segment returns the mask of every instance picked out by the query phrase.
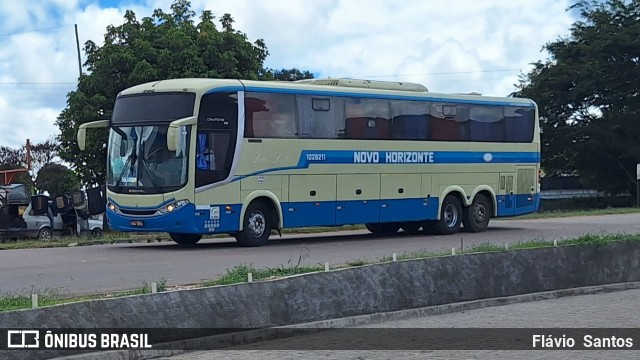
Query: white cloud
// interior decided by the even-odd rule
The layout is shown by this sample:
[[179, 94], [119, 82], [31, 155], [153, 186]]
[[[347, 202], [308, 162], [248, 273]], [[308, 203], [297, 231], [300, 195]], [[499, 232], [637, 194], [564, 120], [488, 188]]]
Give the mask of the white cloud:
[[[272, 68], [297, 68], [311, 71], [322, 77], [368, 77], [379, 80], [409, 81], [422, 83], [434, 92], [464, 92], [477, 91], [487, 95], [505, 95], [513, 91], [519, 73], [528, 71], [530, 63], [547, 57], [541, 50], [544, 44], [566, 34], [574, 18], [565, 11], [571, 0], [490, 0], [486, 1], [406, 0], [401, 2], [390, 0], [192, 0], [193, 9], [200, 15], [202, 9], [210, 9], [218, 18], [229, 12], [236, 21], [235, 28], [246, 33], [251, 41], [261, 38], [265, 40], [270, 52], [266, 65]], [[74, 24], [78, 24], [81, 48], [89, 38], [100, 45], [107, 25], [121, 25], [125, 9], [133, 9], [139, 19], [151, 15], [154, 8], [170, 11], [171, 0], [122, 0], [118, 6], [100, 7], [98, 0], [0, 0], [0, 35], [23, 33], [0, 38], [0, 144], [16, 147], [24, 143], [27, 137], [35, 142], [44, 141], [57, 131], [54, 121], [66, 104], [66, 93], [74, 89], [78, 74]], [[51, 27], [46, 31], [29, 31]]]

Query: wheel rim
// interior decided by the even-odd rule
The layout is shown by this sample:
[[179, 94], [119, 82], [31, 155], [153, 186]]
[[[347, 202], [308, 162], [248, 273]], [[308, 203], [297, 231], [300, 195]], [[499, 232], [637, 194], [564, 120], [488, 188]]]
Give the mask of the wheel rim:
[[487, 210], [484, 204], [476, 204], [474, 208], [474, 219], [477, 224], [482, 223], [486, 220], [487, 216]]
[[261, 237], [264, 233], [266, 229], [266, 219], [263, 213], [258, 211], [254, 211], [248, 219], [248, 229], [251, 236], [255, 238]]
[[49, 241], [51, 237], [49, 232], [47, 231], [43, 231], [40, 235], [40, 240], [45, 241]]
[[448, 204], [445, 208], [443, 214], [444, 220], [447, 227], [451, 228], [455, 226], [458, 221], [458, 212], [456, 207], [452, 204]]

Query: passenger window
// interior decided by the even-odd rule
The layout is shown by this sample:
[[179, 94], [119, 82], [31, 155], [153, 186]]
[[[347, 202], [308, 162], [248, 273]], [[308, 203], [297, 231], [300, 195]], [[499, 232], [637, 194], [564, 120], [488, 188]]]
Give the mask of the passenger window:
[[295, 103], [296, 105], [295, 95], [289, 94], [265, 93], [248, 93], [246, 97], [245, 106], [245, 136], [253, 138], [287, 138], [296, 137], [297, 132]]
[[468, 139], [468, 135], [465, 126], [467, 118], [465, 108], [461, 105], [437, 103], [433, 103], [430, 108], [429, 117], [431, 140], [448, 141], [463, 141]]
[[351, 139], [389, 139], [390, 121], [389, 103], [387, 100], [354, 98], [350, 98], [345, 101], [345, 113], [346, 117], [345, 132], [345, 137]]
[[505, 141], [505, 126], [503, 108], [498, 106], [478, 105], [471, 105], [469, 115], [469, 125], [470, 141], [492, 142], [501, 142]]
[[335, 97], [325, 98], [320, 98], [313, 96], [297, 95], [297, 103], [299, 127], [299, 137], [306, 138], [335, 139], [343, 136], [345, 124], [344, 115], [344, 99]]
[[406, 101], [390, 100], [391, 122], [391, 139], [408, 140], [427, 140], [430, 136], [430, 130], [428, 121], [429, 103], [425, 101]]

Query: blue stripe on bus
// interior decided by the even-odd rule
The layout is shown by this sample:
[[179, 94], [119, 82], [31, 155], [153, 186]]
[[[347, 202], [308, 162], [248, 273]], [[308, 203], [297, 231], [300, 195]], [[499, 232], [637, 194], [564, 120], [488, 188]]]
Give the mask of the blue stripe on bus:
[[[308, 202], [281, 202], [284, 226], [288, 228], [311, 226], [336, 226], [348, 224], [357, 224], [383, 222], [399, 222], [437, 219], [439, 198], [426, 198], [338, 201]], [[220, 209], [220, 218], [216, 221], [210, 218], [209, 209], [196, 209], [195, 204], [189, 204], [173, 212], [164, 215], [145, 217], [115, 213], [108, 209], [106, 213], [110, 228], [117, 231], [138, 231], [206, 234], [211, 233], [232, 233], [238, 231], [242, 204], [231, 204], [231, 210], [226, 212], [225, 205], [210, 205]], [[537, 211], [539, 204], [539, 194], [518, 194], [516, 195], [498, 195], [498, 217], [516, 216]], [[133, 226], [131, 220], [142, 220], [142, 226]]]
[[[384, 164], [388, 165], [427, 164], [513, 164], [536, 164], [540, 162], [540, 152], [496, 152], [464, 151], [394, 151], [318, 150], [303, 150], [296, 166], [270, 168], [235, 177], [234, 181], [261, 174], [282, 171], [302, 169], [306, 169], [312, 164]], [[408, 161], [398, 162], [386, 162], [389, 155], [389, 161], [399, 161], [398, 153], [410, 156]], [[427, 154], [432, 153], [432, 158]], [[421, 153], [414, 156], [413, 153]]]

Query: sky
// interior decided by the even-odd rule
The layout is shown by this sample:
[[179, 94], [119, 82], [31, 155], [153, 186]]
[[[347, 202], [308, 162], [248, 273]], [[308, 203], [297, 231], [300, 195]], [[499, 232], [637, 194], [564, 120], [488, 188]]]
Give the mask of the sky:
[[[574, 1], [569, 0], [191, 0], [192, 8], [199, 15], [204, 10], [211, 10], [218, 18], [228, 12], [235, 20], [234, 28], [248, 35], [249, 40], [264, 39], [270, 52], [264, 66], [275, 69], [294, 68], [311, 71], [317, 78], [338, 77], [422, 83], [432, 92], [457, 93], [477, 92], [490, 96], [505, 96], [514, 91], [519, 75], [531, 70], [531, 63], [549, 58], [542, 46], [569, 34], [570, 27], [577, 19], [575, 14], [566, 10]], [[42, 142], [60, 133], [54, 121], [66, 106], [67, 94], [76, 88], [79, 73], [74, 24], [78, 29], [80, 49], [88, 39], [101, 46], [107, 25], [121, 25], [126, 10], [133, 10], [138, 19], [151, 15], [155, 8], [170, 12], [171, 0], [0, 0], [0, 146], [19, 147], [29, 139], [33, 143]], [[81, 53], [82, 63], [86, 60], [85, 53]]]

